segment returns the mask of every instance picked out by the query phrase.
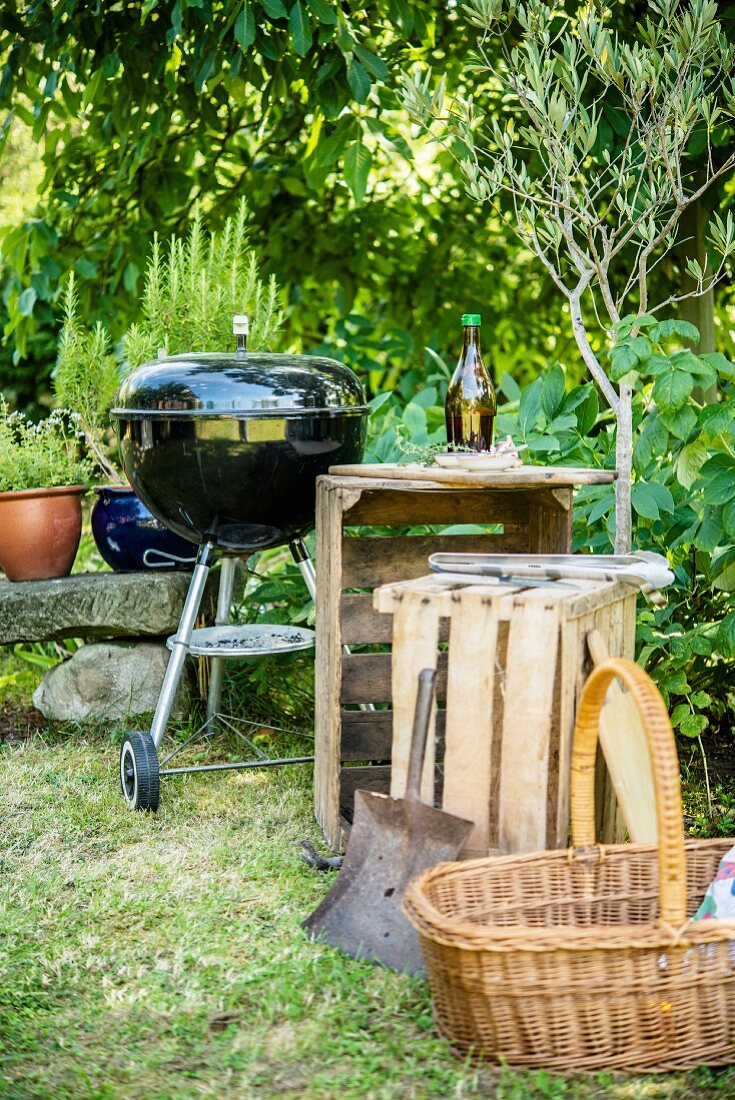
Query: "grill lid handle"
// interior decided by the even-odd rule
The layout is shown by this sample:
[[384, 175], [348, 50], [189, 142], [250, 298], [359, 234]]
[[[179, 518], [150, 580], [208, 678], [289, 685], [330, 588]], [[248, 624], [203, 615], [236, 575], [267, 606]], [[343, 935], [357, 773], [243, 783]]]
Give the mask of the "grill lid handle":
[[247, 338], [249, 330], [249, 320], [247, 315], [233, 315], [233, 333], [236, 338], [236, 357], [240, 357], [244, 356], [246, 352]]

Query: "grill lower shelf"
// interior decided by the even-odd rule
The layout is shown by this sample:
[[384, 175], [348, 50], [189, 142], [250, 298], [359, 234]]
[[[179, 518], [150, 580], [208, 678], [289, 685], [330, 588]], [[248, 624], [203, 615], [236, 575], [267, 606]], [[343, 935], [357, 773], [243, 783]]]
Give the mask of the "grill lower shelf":
[[[315, 633], [312, 629], [279, 625], [251, 625], [239, 626], [223, 625], [194, 630], [187, 650], [191, 655], [240, 659], [307, 650], [314, 647]], [[167, 640], [167, 649], [172, 650], [177, 636], [172, 634]]]

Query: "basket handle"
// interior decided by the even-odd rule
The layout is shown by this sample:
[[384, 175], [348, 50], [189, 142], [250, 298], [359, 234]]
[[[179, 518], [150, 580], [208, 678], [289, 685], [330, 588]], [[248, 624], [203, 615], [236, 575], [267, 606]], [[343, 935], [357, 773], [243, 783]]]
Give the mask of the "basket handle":
[[619, 677], [628, 689], [639, 711], [649, 748], [655, 792], [658, 833], [660, 918], [678, 929], [686, 920], [686, 870], [682, 821], [683, 817], [678, 761], [673, 732], [664, 701], [650, 677], [632, 661], [624, 658], [608, 659], [596, 666], [585, 683], [579, 702], [575, 727], [571, 773], [571, 821], [572, 843], [575, 848], [594, 846], [596, 842], [595, 817], [595, 770], [600, 714], [608, 688], [614, 678]]

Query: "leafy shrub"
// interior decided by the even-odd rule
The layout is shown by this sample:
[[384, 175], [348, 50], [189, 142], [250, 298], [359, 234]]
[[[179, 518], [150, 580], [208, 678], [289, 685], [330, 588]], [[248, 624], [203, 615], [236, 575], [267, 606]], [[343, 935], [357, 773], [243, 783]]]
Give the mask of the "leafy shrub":
[[[735, 465], [735, 365], [721, 354], [696, 355], [681, 343], [698, 339], [697, 329], [684, 321], [626, 317], [616, 327], [609, 355], [612, 378], [631, 382], [634, 392], [633, 548], [666, 554], [676, 577], [663, 608], [641, 603], [638, 621], [638, 659], [655, 679], [670, 708], [674, 727], [695, 738], [709, 726], [719, 726], [733, 707], [730, 662], [735, 656]], [[516, 443], [527, 445], [526, 461], [615, 469], [616, 428], [611, 411], [601, 407], [592, 382], [567, 388], [566, 369], [558, 362], [521, 390], [508, 374], [498, 382], [500, 401], [495, 437], [511, 434]], [[442, 365], [438, 365], [423, 389], [406, 402], [395, 394], [381, 394], [373, 399], [367, 458], [371, 461], [406, 461], [405, 437], [422, 446], [444, 441]], [[574, 552], [612, 553], [615, 538], [614, 489], [609, 486], [582, 486], [575, 495]], [[713, 401], [704, 398], [716, 382], [719, 394]]]

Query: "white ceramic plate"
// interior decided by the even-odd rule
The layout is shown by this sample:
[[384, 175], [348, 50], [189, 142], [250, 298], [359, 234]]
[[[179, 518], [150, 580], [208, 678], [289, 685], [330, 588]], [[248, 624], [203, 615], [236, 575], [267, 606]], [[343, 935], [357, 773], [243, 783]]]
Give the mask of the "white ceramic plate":
[[491, 454], [480, 452], [472, 454], [459, 452], [461, 453], [440, 453], [435, 455], [436, 463], [444, 468], [468, 471], [481, 471], [504, 470], [515, 466], [518, 460], [513, 454]]

